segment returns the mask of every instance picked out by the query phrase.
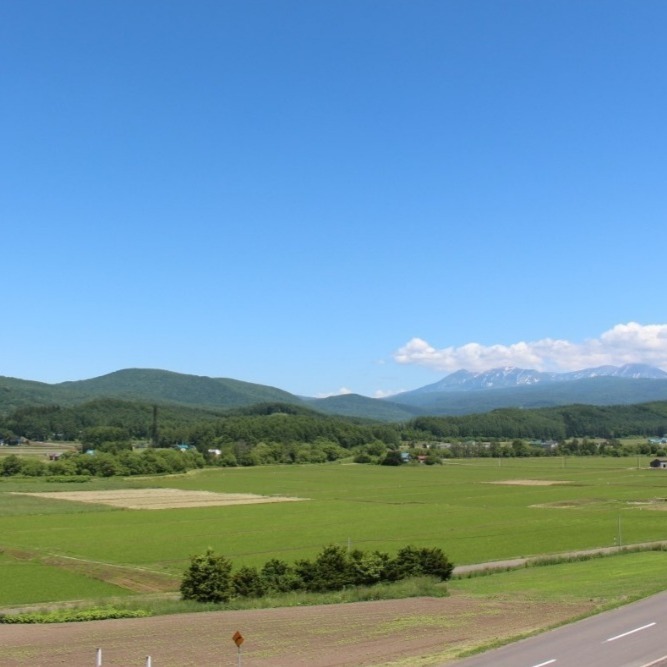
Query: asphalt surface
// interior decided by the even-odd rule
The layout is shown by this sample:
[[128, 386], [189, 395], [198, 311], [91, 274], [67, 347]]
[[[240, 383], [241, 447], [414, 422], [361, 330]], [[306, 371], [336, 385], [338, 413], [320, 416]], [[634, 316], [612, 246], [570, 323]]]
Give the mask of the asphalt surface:
[[458, 667], [667, 667], [667, 591], [635, 603], [598, 615], [474, 657], [448, 664]]

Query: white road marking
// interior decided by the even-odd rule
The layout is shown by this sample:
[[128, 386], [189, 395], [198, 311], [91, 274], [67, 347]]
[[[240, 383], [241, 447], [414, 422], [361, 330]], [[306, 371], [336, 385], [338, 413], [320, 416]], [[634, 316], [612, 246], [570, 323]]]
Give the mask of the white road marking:
[[647, 663], [641, 666], [642, 667], [652, 667], [659, 664], [664, 661], [667, 660], [667, 655], [666, 655], [649, 663]]
[[552, 664], [556, 662], [556, 659], [553, 659], [546, 661], [533, 666], [534, 667], [544, 667], [547, 665], [548, 665]]
[[613, 637], [604, 641], [611, 642], [635, 633], [651, 627], [656, 625], [656, 621], [648, 624]]

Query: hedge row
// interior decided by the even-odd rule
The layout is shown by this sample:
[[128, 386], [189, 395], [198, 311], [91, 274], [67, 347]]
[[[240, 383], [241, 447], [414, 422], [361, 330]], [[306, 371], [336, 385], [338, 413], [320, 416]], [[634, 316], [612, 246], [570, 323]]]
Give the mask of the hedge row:
[[350, 551], [334, 544], [324, 547], [313, 561], [300, 560], [291, 565], [278, 559], [269, 559], [262, 568], [244, 566], [233, 572], [232, 561], [208, 548], [205, 553], [192, 557], [191, 562], [183, 577], [180, 589], [183, 599], [204, 602], [224, 602], [237, 597], [256, 598], [276, 593], [295, 591], [318, 592], [333, 591], [355, 586], [369, 586], [382, 582], [393, 582], [416, 576], [432, 576], [444, 582], [451, 577], [453, 566], [440, 548], [418, 548], [411, 546], [404, 547], [392, 558], [388, 554], [377, 551], [367, 552], [357, 549]]
[[11, 454], [0, 460], [0, 476], [8, 477], [15, 476], [42, 477], [87, 476], [103, 477], [180, 473], [191, 469], [204, 467], [205, 463], [204, 457], [197, 451], [182, 452], [171, 449], [147, 449], [142, 451], [122, 451], [117, 453], [99, 452], [82, 454], [70, 452], [63, 454], [59, 460], [47, 462], [38, 459]]
[[134, 618], [150, 616], [149, 612], [141, 610], [122, 610], [111, 608], [97, 608], [86, 610], [56, 610], [48, 612], [28, 612], [16, 614], [0, 614], [0, 623], [5, 624], [35, 624], [50, 623], [79, 622], [97, 620], [128, 618]]

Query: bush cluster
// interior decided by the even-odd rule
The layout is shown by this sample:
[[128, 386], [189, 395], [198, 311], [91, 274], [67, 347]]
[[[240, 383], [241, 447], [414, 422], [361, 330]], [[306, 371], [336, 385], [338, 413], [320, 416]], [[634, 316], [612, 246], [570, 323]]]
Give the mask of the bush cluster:
[[444, 581], [451, 577], [453, 566], [440, 548], [405, 546], [393, 557], [378, 551], [367, 552], [357, 549], [349, 551], [340, 546], [330, 545], [323, 548], [314, 560], [300, 560], [291, 565], [279, 559], [270, 559], [260, 568], [244, 566], [233, 572], [233, 563], [228, 559], [209, 548], [205, 553], [194, 556], [183, 577], [180, 589], [183, 599], [217, 603], [240, 597], [255, 598], [294, 591], [317, 592], [335, 591], [357, 586], [369, 586], [385, 582], [393, 582], [417, 576], [429, 576]]
[[22, 457], [12, 454], [5, 457], [0, 461], [0, 476], [58, 477], [71, 476], [91, 476], [102, 477], [178, 473], [191, 469], [204, 467], [205, 463], [203, 456], [195, 451], [182, 452], [171, 449], [147, 449], [143, 451], [121, 451], [117, 453], [105, 452], [83, 453], [64, 453], [59, 460], [46, 462], [34, 458]]

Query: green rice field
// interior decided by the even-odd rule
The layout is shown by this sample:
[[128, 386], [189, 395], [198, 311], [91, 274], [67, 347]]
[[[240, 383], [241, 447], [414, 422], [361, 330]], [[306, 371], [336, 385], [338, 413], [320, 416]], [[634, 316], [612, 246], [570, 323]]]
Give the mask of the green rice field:
[[587, 599], [616, 602], [650, 595], [664, 590], [667, 580], [665, 569], [667, 554], [661, 550], [636, 553], [620, 553], [614, 556], [580, 561], [561, 563], [544, 567], [532, 567], [496, 573], [492, 575], [452, 581], [447, 584], [449, 588], [471, 595], [497, 599], [506, 596], [514, 599], [566, 602]]
[[[125, 480], [94, 480], [81, 484], [56, 484], [38, 480], [0, 479], [0, 577], [4, 581], [19, 569], [13, 554], [31, 557], [41, 568], [4, 596], [4, 605], [32, 602], [50, 571], [62, 568], [42, 563], [53, 557], [102, 564], [121, 565], [173, 577], [176, 582], [192, 555], [211, 547], [231, 558], [235, 565], [261, 565], [271, 557], [290, 561], [315, 555], [324, 545], [332, 543], [392, 553], [406, 545], [441, 547], [456, 565], [601, 547], [667, 540], [667, 471], [648, 469], [648, 458], [486, 459], [456, 460], [441, 466], [411, 466], [391, 467], [341, 464], [210, 469], [187, 475]], [[166, 488], [300, 497], [303, 502], [150, 510], [136, 510], [16, 495], [10, 492], [101, 490], [121, 488]], [[80, 572], [56, 594], [63, 600], [104, 595], [92, 589], [98, 582]]]
[[17, 559], [5, 554], [0, 554], [0, 577], [2, 581], [0, 588], [0, 605], [11, 604], [25, 604], [51, 602], [74, 599], [115, 597], [130, 595], [130, 590], [59, 568], [28, 560]]

